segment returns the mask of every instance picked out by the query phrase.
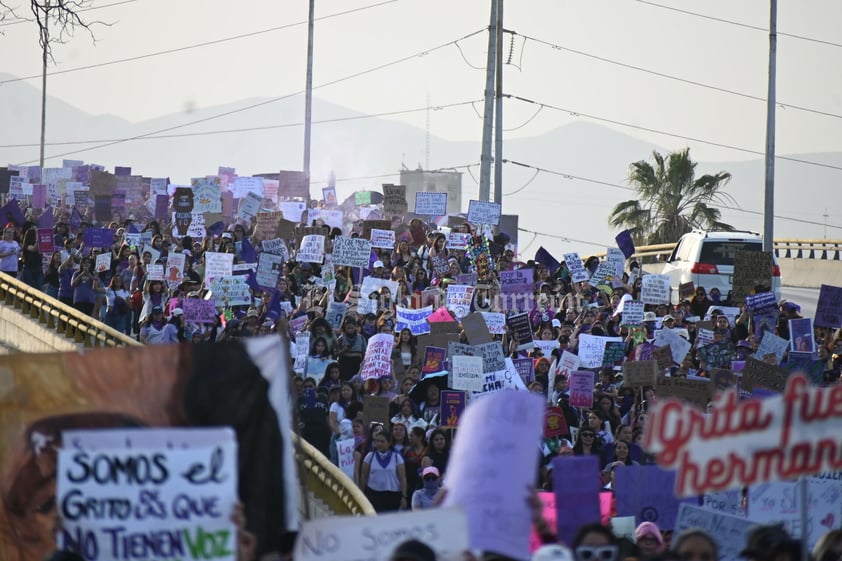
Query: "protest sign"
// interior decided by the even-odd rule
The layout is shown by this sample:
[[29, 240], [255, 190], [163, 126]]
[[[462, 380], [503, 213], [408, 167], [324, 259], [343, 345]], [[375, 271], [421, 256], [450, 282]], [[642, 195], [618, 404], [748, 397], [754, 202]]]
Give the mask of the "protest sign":
[[324, 251], [325, 235], [305, 235], [302, 240], [299, 248], [296, 254], [296, 260], [300, 262], [322, 264], [324, 257]]
[[709, 345], [714, 342], [715, 336], [714, 331], [706, 329], [697, 329], [697, 333], [696, 337], [695, 344], [697, 348], [701, 348]]
[[662, 372], [671, 367], [674, 363], [672, 357], [671, 345], [665, 345], [665, 346], [654, 349], [652, 353], [652, 359], [657, 360], [659, 371]]
[[217, 318], [216, 309], [214, 301], [195, 298], [184, 298], [182, 302], [183, 318], [185, 322], [200, 323], [216, 323]]
[[603, 363], [603, 357], [606, 343], [611, 341], [622, 342], [622, 337], [617, 337], [597, 336], [586, 334], [579, 334], [579, 342], [578, 355], [580, 359], [582, 368], [601, 368]]
[[166, 262], [166, 269], [165, 274], [167, 282], [180, 283], [184, 280], [184, 269], [186, 261], [186, 255], [182, 253], [174, 252], [168, 255]]
[[474, 200], [469, 200], [468, 221], [473, 224], [497, 226], [499, 223], [502, 209], [501, 204], [493, 202]]
[[284, 261], [283, 257], [266, 252], [259, 254], [255, 278], [259, 286], [266, 288], [273, 288], [277, 287], [279, 278], [282, 271]]
[[289, 251], [284, 240], [280, 238], [275, 238], [277, 239], [264, 240], [260, 243], [264, 252], [274, 254], [282, 257], [285, 261], [289, 259]]
[[768, 289], [772, 286], [772, 278], [773, 258], [771, 252], [737, 250], [734, 255], [734, 263], [731, 296], [732, 302], [742, 302], [746, 296], [753, 294], [756, 286], [762, 286]]
[[518, 342], [518, 350], [530, 350], [534, 347], [533, 334], [528, 312], [522, 312], [522, 313], [510, 315], [505, 320], [510, 332], [512, 338]]
[[754, 354], [756, 358], [761, 359], [770, 354], [774, 354], [776, 359], [776, 364], [780, 363], [789, 345], [789, 341], [777, 336], [770, 332], [765, 332]]
[[215, 278], [222, 277], [231, 276], [233, 272], [233, 262], [235, 255], [231, 253], [205, 252], [205, 281], [207, 285], [211, 284]]
[[643, 361], [628, 361], [623, 364], [623, 385], [632, 387], [655, 386], [659, 372], [663, 371], [657, 360], [645, 360]]
[[424, 358], [422, 366], [421, 374], [428, 374], [442, 372], [445, 367], [445, 362], [447, 355], [447, 349], [433, 346], [427, 346], [424, 350]]
[[615, 264], [604, 261], [600, 261], [597, 268], [589, 280], [589, 285], [593, 287], [597, 287], [601, 285], [611, 285], [611, 281], [614, 279], [615, 271]]
[[325, 318], [334, 330], [340, 329], [343, 320], [348, 307], [348, 303], [331, 301], [328, 306], [325, 316]]
[[838, 435], [838, 417], [834, 411], [842, 399], [840, 386], [825, 388], [811, 387], [808, 378], [796, 374], [789, 378], [783, 394], [740, 402], [736, 390], [725, 391], [717, 405], [706, 414], [673, 400], [660, 398], [661, 392], [656, 389], [659, 398], [646, 422], [644, 448], [655, 454], [660, 466], [677, 470], [676, 494], [685, 496], [792, 478], [838, 469], [840, 446]]
[[569, 253], [563, 255], [564, 260], [573, 282], [583, 282], [589, 280], [590, 276], [589, 272], [585, 268], [583, 263], [578, 253], [575, 252]]
[[205, 178], [193, 178], [191, 182], [194, 193], [194, 206], [193, 211], [199, 213], [222, 213], [221, 190], [221, 183], [219, 177], [207, 177]]
[[406, 186], [402, 185], [382, 184], [383, 198], [383, 210], [386, 216], [404, 215], [408, 210], [408, 204], [406, 198]]
[[428, 316], [427, 320], [431, 325], [431, 329], [433, 329], [433, 324], [443, 323], [457, 325], [452, 315], [448, 311], [444, 306], [438, 308], [429, 316]]
[[785, 388], [787, 379], [789, 376], [789, 371], [775, 365], [771, 365], [764, 362], [753, 357], [747, 357], [745, 366], [742, 371], [741, 385], [741, 389], [751, 392], [756, 387], [766, 388], [775, 392], [782, 392]]
[[741, 558], [741, 552], [745, 549], [747, 537], [750, 531], [756, 524], [740, 517], [697, 507], [685, 502], [680, 503], [673, 535], [677, 535], [686, 530], [693, 529], [701, 529], [711, 537], [717, 545], [720, 560], [736, 560]]
[[[743, 490], [732, 490], [728, 491], [705, 493], [700, 498], [700, 503], [699, 507], [705, 511], [733, 516], [740, 518], [745, 518], [745, 507], [743, 504]], [[681, 507], [679, 510], [679, 522], [681, 517]]]
[[102, 253], [96, 256], [96, 260], [94, 265], [96, 273], [102, 273], [110, 270], [112, 254], [109, 252], [105, 253]]
[[482, 357], [457, 355], [450, 357], [450, 378], [449, 387], [456, 390], [461, 390], [474, 391], [478, 392], [483, 391], [483, 362]]
[[746, 297], [745, 300], [747, 309], [753, 314], [762, 313], [767, 313], [771, 311], [776, 311], [778, 307], [777, 301], [773, 292], [763, 292], [756, 295]]
[[114, 231], [108, 228], [97, 228], [89, 227], [85, 229], [84, 236], [84, 242], [86, 247], [91, 248], [109, 248], [113, 243]]
[[[551, 340], [533, 340], [533, 348], [539, 349], [542, 356], [550, 359], [553, 351], [559, 348], [559, 342], [553, 339]], [[606, 343], [607, 345], [611, 343]]]
[[357, 268], [368, 268], [371, 255], [371, 241], [359, 238], [352, 238], [343, 236], [339, 236], [334, 240], [333, 253], [333, 261], [334, 265], [342, 265]]
[[[245, 276], [229, 276], [225, 277], [215, 277], [210, 282], [211, 293], [216, 306], [222, 307], [248, 305], [252, 305], [252, 297], [250, 288], [247, 283]], [[305, 314], [302, 318], [307, 319]]]
[[441, 413], [440, 417], [441, 421], [440, 427], [447, 429], [456, 429], [467, 405], [466, 393], [462, 391], [442, 390], [440, 393]]
[[436, 255], [430, 257], [430, 261], [433, 275], [439, 278], [443, 278], [448, 275], [450, 271], [450, 267], [447, 258], [443, 255]]
[[165, 281], [164, 269], [164, 265], [159, 263], [152, 263], [148, 265], [147, 272], [147, 280], [152, 281]]
[[530, 358], [517, 358], [512, 360], [515, 369], [526, 387], [535, 380], [534, 367], [534, 361]]
[[483, 343], [491, 342], [493, 339], [482, 315], [476, 311], [461, 318], [462, 327], [469, 344], [475, 345]]
[[[674, 472], [664, 470], [657, 466], [649, 465], [641, 466], [626, 466], [614, 472], [615, 482], [616, 512], [618, 516], [635, 516], [636, 525], [646, 521], [655, 523], [663, 530], [672, 530], [676, 522], [679, 506], [682, 501], [674, 496], [675, 480], [676, 476]], [[698, 502], [694, 497], [692, 503]]]
[[567, 544], [572, 544], [580, 526], [600, 520], [600, 481], [597, 475], [599, 471], [599, 457], [594, 455], [578, 456], [557, 456], [553, 461], [553, 490], [556, 499], [557, 515], [557, 534], [560, 541]]
[[837, 328], [842, 326], [842, 287], [838, 287], [829, 285], [822, 284], [820, 290], [815, 317], [815, 325], [820, 327]]
[[711, 343], [699, 348], [697, 353], [700, 361], [704, 363], [706, 369], [722, 368], [729, 365], [735, 354], [735, 349], [732, 341], [730, 339], [717, 342]]
[[52, 253], [55, 249], [53, 228], [38, 228], [38, 251], [42, 253]]
[[[443, 503], [444, 507], [459, 506], [465, 509], [469, 523], [468, 532], [470, 548], [494, 552], [516, 559], [529, 559], [528, 545], [531, 521], [529, 504], [523, 498], [523, 489], [534, 483], [538, 457], [535, 453], [541, 439], [544, 411], [543, 400], [533, 393], [504, 391], [490, 394], [467, 408], [460, 422], [459, 435], [455, 440], [451, 453], [447, 476], [449, 491]], [[485, 448], [482, 454], [477, 454], [476, 446], [477, 442], [495, 442], [494, 446]], [[489, 469], [489, 466], [505, 466], [505, 469]]]
[[563, 410], [559, 407], [555, 406], [548, 406], [545, 412], [544, 425], [544, 438], [557, 438], [563, 436], [569, 436], [570, 431], [565, 418]]
[[679, 298], [683, 300], [684, 299], [690, 299], [694, 296], [695, 292], [695, 287], [693, 281], [688, 282], [679, 284], [678, 288]]
[[394, 344], [394, 335], [379, 333], [369, 338], [364, 359], [360, 371], [360, 375], [363, 380], [371, 378], [379, 378], [391, 375], [391, 355]]
[[458, 285], [452, 284], [447, 287], [446, 296], [446, 305], [447, 309], [453, 312], [456, 319], [458, 320], [470, 313], [470, 309], [473, 299], [474, 287], [465, 285]]
[[656, 274], [642, 276], [641, 301], [645, 304], [665, 304], [669, 305], [670, 301], [670, 278], [668, 275]]
[[355, 459], [354, 458], [355, 438], [349, 438], [347, 439], [337, 440], [336, 442], [338, 461], [338, 467], [353, 483], [354, 477]]
[[[231, 518], [237, 499], [238, 472], [237, 445], [233, 431], [229, 429], [205, 429], [193, 431], [202, 442], [184, 441], [187, 446], [167, 446], [167, 429], [112, 429], [104, 431], [111, 447], [98, 446], [94, 435], [83, 439], [71, 431], [64, 433], [67, 442], [75, 443], [59, 450], [56, 474], [56, 504], [61, 505], [61, 527], [57, 533], [57, 548], [83, 553], [86, 559], [127, 559], [131, 557], [153, 557], [157, 559], [205, 559], [207, 553], [222, 561], [235, 561], [237, 548], [236, 528]], [[159, 435], [155, 443], [148, 436], [145, 443], [119, 444], [115, 441], [121, 436], [128, 440], [140, 430], [148, 430]], [[174, 555], [160, 554], [152, 544], [166, 541]], [[86, 505], [113, 505], [100, 511], [100, 515], [92, 516]]]
[[559, 375], [568, 376], [572, 372], [578, 369], [581, 363], [579, 357], [575, 354], [566, 350], [562, 352], [562, 353], [555, 370]]
[[389, 405], [390, 401], [388, 397], [380, 396], [365, 395], [363, 398], [363, 408], [364, 426], [369, 428], [372, 422], [381, 423], [387, 431], [390, 424]]
[[622, 279], [625, 268], [625, 263], [626, 257], [621, 249], [614, 247], [608, 247], [606, 254], [606, 261], [614, 265], [614, 269], [613, 276], [618, 279]]
[[[625, 358], [625, 354], [626, 346], [625, 342], [610, 341], [605, 343], [605, 347], [603, 353], [602, 367], [612, 367], [622, 365]], [[553, 343], [558, 347], [558, 341], [550, 341]], [[544, 356], [548, 356], [550, 353], [544, 353]], [[547, 343], [545, 342], [535, 342], [538, 343]]]
[[524, 311], [528, 312], [535, 308], [534, 289], [534, 269], [530, 268], [525, 268], [509, 271], [499, 271], [499, 279], [502, 295], [499, 295], [500, 307], [505, 311]]
[[420, 309], [413, 309], [396, 306], [396, 321], [395, 332], [398, 333], [404, 329], [409, 329], [413, 336], [417, 336], [430, 332], [430, 324], [426, 321], [432, 312], [432, 306], [428, 306]]
[[[391, 220], [368, 219], [363, 221], [363, 225], [361, 237], [371, 240], [373, 243], [372, 234], [372, 230], [378, 230], [391, 231], [392, 225]], [[394, 245], [388, 247], [388, 249], [393, 249]]]
[[326, 207], [336, 206], [338, 201], [335, 187], [331, 186], [322, 188], [323, 197], [323, 201]]
[[463, 510], [458, 508], [436, 509], [367, 516], [335, 516], [305, 521], [297, 536], [293, 557], [297, 561], [390, 561], [396, 547], [411, 537], [422, 541], [436, 553], [436, 559], [443, 561], [462, 561], [463, 552], [469, 549], [467, 519]]
[[476, 356], [481, 356], [483, 360], [483, 368], [484, 372], [494, 372], [504, 370], [507, 368], [501, 343], [495, 341], [487, 343], [472, 345], [476, 352]]
[[370, 235], [371, 246], [374, 248], [378, 248], [392, 250], [395, 246], [395, 231], [391, 230], [372, 229]]
[[505, 334], [506, 319], [505, 314], [497, 312], [480, 312], [488, 328], [489, 332], [493, 335]]
[[675, 330], [664, 328], [655, 331], [654, 344], [659, 347], [670, 345], [673, 361], [677, 364], [681, 364], [692, 347], [691, 343], [680, 335]]
[[257, 213], [256, 218], [256, 224], [254, 230], [254, 237], [262, 240], [266, 240], [274, 238], [276, 234], [279, 222], [282, 218], [282, 213], [279, 211], [266, 212], [268, 211], [262, 211]]
[[594, 404], [594, 373], [589, 371], [583, 371], [577, 370], [569, 373], [568, 380], [568, 384], [570, 395], [570, 406], [577, 407], [591, 408]]
[[422, 192], [416, 192], [415, 207], [415, 214], [419, 215], [432, 217], [443, 216], [447, 214], [447, 200], [448, 194], [445, 192], [441, 193], [437, 192]]
[[354, 202], [356, 206], [364, 206], [372, 204], [372, 193], [369, 191], [358, 191], [354, 193]]
[[789, 324], [790, 344], [790, 351], [795, 352], [801, 352], [812, 353], [816, 352], [816, 345], [813, 330], [813, 318], [800, 318], [798, 319], [790, 319], [788, 323]]
[[471, 233], [451, 232], [448, 235], [446, 248], [453, 250], [466, 250], [470, 241]]
[[643, 323], [645, 305], [642, 301], [630, 300], [625, 300], [623, 303], [622, 316], [622, 325], [627, 326], [641, 326]]
[[658, 376], [655, 387], [657, 396], [672, 397], [694, 404], [704, 410], [712, 395], [713, 389], [712, 384], [708, 381], [696, 380], [680, 377], [672, 377]]

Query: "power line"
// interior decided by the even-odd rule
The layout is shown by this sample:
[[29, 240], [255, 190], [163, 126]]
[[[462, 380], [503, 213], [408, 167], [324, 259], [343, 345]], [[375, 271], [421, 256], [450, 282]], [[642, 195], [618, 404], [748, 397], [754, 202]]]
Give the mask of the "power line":
[[[626, 63], [579, 50], [552, 43], [547, 41], [526, 35], [520, 35], [526, 40], [530, 40], [559, 51], [570, 53], [629, 69], [690, 85], [766, 103], [766, 98], [685, 78]], [[802, 106], [781, 102], [775, 104], [783, 108], [793, 109], [833, 118], [842, 119], [842, 114], [838, 114]]]
[[546, 237], [560, 240], [569, 243], [579, 243], [583, 244], [596, 246], [601, 247], [608, 247], [613, 244], [607, 244], [575, 239], [563, 236], [539, 232], [519, 227], [518, 226], [518, 230], [524, 232], [532, 234], [536, 236], [542, 236]]
[[[514, 95], [509, 94], [505, 94], [506, 97], [528, 103], [542, 106], [562, 112], [567, 113], [573, 117], [583, 117], [620, 126], [680, 139], [757, 155], [766, 155], [763, 151], [755, 150], [714, 141], [706, 140], [661, 130], [641, 126], [625, 122], [580, 112], [540, 102]], [[820, 167], [842, 171], [842, 167], [828, 164], [801, 159], [789, 156], [776, 156], [775, 159], [790, 161]]]
[[[51, 76], [81, 71], [149, 58], [195, 49], [269, 33], [307, 24], [307, 20], [292, 23], [256, 31], [175, 48], [94, 64], [50, 72], [46, 75]], [[316, 21], [333, 18], [393, 3], [400, 0], [386, 0], [381, 2], [315, 18]], [[0, 85], [33, 79], [42, 78], [41, 74], [32, 75], [0, 81]]]
[[[575, 175], [548, 169], [516, 161], [503, 159], [504, 163], [510, 164], [565, 178], [569, 180], [577, 180], [624, 190], [636, 192], [634, 188], [618, 184]], [[824, 222], [820, 222], [779, 215], [774, 215], [774, 218], [812, 225], [825, 226]], [[762, 216], [763, 212], [746, 209], [738, 207], [733, 207], [722, 205], [717, 205], [717, 208], [721, 208], [729, 210]], [[842, 226], [837, 226], [829, 224], [826, 226], [842, 230]]]
[[[356, 181], [368, 179], [376, 179], [399, 176], [400, 175], [400, 171], [393, 173], [388, 173], [373, 175], [338, 178], [333, 179], [337, 182], [341, 182]], [[434, 170], [424, 170], [431, 172], [438, 172], [455, 171], [461, 169], [470, 169], [470, 167], [475, 167], [479, 165], [478, 163], [476, 164], [441, 167]], [[325, 184], [329, 182], [326, 179], [321, 181], [311, 181], [310, 184]]]
[[[313, 124], [323, 124], [392, 116], [430, 110], [437, 111], [468, 105], [477, 102], [474, 100], [434, 106], [392, 111], [373, 114], [368, 114], [328, 119], [313, 121]], [[147, 136], [139, 140], [166, 139], [224, 134], [270, 130], [303, 126], [302, 122], [280, 124], [199, 132], [157, 135]], [[78, 140], [46, 143], [47, 146], [61, 146], [100, 143], [110, 143], [128, 141], [128, 138], [115, 139]], [[0, 145], [0, 149], [25, 148], [40, 146], [39, 142], [38, 143]]]
[[[51, 155], [47, 158], [56, 158], [99, 149], [126, 142], [143, 139], [147, 137], [164, 133], [239, 113], [287, 99], [303, 94], [305, 90], [295, 92], [249, 105], [241, 108], [231, 110], [199, 119], [138, 135], [128, 138], [63, 153]], [[459, 38], [407, 56], [361, 71], [314, 86], [313, 90], [319, 89], [352, 79], [417, 58], [426, 56], [433, 52], [446, 48], [457, 42], [481, 33], [486, 29], [480, 29]], [[25, 165], [30, 164], [39, 160], [31, 160], [16, 165]]]
[[[116, 6], [134, 2], [138, 0], [121, 0], [123, 1], [114, 2], [109, 4], [92, 6], [73, 10], [77, 13], [80, 13], [90, 11]], [[18, 17], [12, 21], [0, 24], [0, 27], [5, 27], [35, 21], [31, 18]]]
[[[635, 0], [639, 3], [692, 16], [727, 24], [768, 33], [768, 28], [757, 26], [747, 24], [696, 12], [681, 9], [671, 6], [660, 4], [646, 0]], [[776, 35], [783, 36], [839, 48], [842, 48], [842, 44], [800, 35], [787, 33], [778, 31]]]

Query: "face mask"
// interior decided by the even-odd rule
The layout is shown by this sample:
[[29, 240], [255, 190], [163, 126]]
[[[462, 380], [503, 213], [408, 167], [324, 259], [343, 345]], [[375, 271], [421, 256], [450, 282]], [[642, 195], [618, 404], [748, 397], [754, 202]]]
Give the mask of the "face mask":
[[437, 479], [426, 479], [423, 483], [424, 490], [429, 493], [432, 494], [438, 491], [439, 487], [439, 483]]
[[711, 297], [712, 301], [716, 304], [718, 304], [719, 303], [721, 299], [721, 295], [719, 294], [712, 294]]

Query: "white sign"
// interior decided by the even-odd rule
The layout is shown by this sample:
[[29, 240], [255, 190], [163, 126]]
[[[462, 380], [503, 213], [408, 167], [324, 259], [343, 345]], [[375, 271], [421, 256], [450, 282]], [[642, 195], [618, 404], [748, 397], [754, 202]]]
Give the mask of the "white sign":
[[580, 360], [580, 366], [584, 368], [601, 368], [602, 366], [605, 347], [605, 343], [613, 341], [622, 342], [622, 337], [617, 337], [597, 336], [586, 334], [580, 334], [578, 338], [579, 339], [578, 356]]
[[501, 214], [501, 204], [492, 202], [474, 200], [469, 201], [468, 221], [473, 224], [498, 226]]
[[166, 266], [166, 280], [170, 282], [181, 283], [185, 277], [183, 276], [186, 260], [186, 255], [178, 252], [174, 252], [169, 254], [168, 255]]
[[480, 312], [488, 328], [490, 334], [495, 335], [504, 334], [506, 326], [505, 319], [505, 314], [497, 312]]
[[259, 285], [266, 288], [273, 288], [277, 287], [278, 282], [284, 261], [283, 257], [269, 253], [264, 252], [259, 255], [256, 276], [256, 280]]
[[670, 276], [661, 274], [650, 274], [642, 277], [641, 297], [641, 301], [647, 304], [663, 304], [670, 305]]
[[371, 243], [369, 240], [340, 236], [334, 239], [333, 254], [333, 264], [343, 266], [366, 269], [369, 265], [371, 256]]
[[300, 222], [303, 214], [306, 209], [306, 204], [303, 202], [286, 201], [280, 203], [278, 206], [279, 210], [283, 213], [283, 219], [295, 222]]
[[205, 281], [207, 285], [211, 284], [215, 278], [221, 277], [232, 276], [233, 268], [234, 253], [205, 252]]
[[391, 230], [371, 229], [370, 235], [371, 247], [392, 250], [395, 246], [395, 231]]
[[262, 196], [249, 191], [246, 197], [241, 200], [238, 214], [241, 219], [248, 221], [257, 216], [262, 202]]
[[657, 329], [654, 334], [654, 344], [660, 348], [669, 344], [673, 361], [677, 364], [681, 365], [685, 357], [692, 347], [691, 343], [676, 333], [676, 330], [666, 329]]
[[111, 264], [112, 255], [110, 251], [96, 255], [95, 270], [96, 273], [100, 273], [105, 272], [110, 270]]
[[461, 318], [469, 314], [471, 305], [473, 299], [474, 287], [466, 285], [450, 285], [447, 287], [446, 300], [446, 308], [454, 313], [457, 320], [461, 320]]
[[229, 189], [237, 199], [245, 199], [249, 193], [253, 193], [257, 195], [262, 199], [264, 189], [263, 178], [259, 177], [236, 177], [233, 182], [234, 183], [229, 184]]
[[263, 251], [266, 252], [281, 256], [285, 261], [289, 259], [289, 252], [285, 240], [279, 238], [261, 241]]
[[338, 465], [342, 472], [353, 481], [355, 464], [354, 456], [355, 440], [354, 438], [347, 438], [349, 439], [337, 440], [336, 442], [338, 457]]
[[581, 282], [588, 281], [590, 277], [589, 273], [585, 268], [583, 263], [578, 253], [565, 253], [563, 257], [573, 282]]
[[443, 216], [447, 214], [447, 193], [429, 192], [416, 192], [415, 210], [415, 214], [429, 216]]
[[776, 357], [776, 363], [779, 365], [789, 345], [789, 340], [777, 336], [766, 330], [761, 340], [757, 350], [754, 355], [758, 360], [762, 360], [767, 354], [774, 354]]
[[214, 277], [210, 284], [212, 297], [217, 307], [248, 305], [252, 305], [252, 298], [250, 288], [246, 282], [246, 277], [242, 275], [237, 276]]
[[614, 269], [615, 271], [614, 276], [618, 279], [622, 279], [625, 268], [625, 264], [626, 258], [622, 251], [619, 248], [611, 247], [607, 248], [606, 261], [614, 264]]
[[446, 248], [456, 250], [466, 250], [470, 241], [471, 234], [467, 233], [454, 232], [450, 232], [448, 235]]
[[467, 356], [454, 356], [450, 358], [451, 374], [450, 387], [455, 390], [462, 390], [482, 392], [484, 383], [483, 368], [483, 361], [482, 357]]
[[296, 259], [300, 262], [321, 264], [324, 258], [324, 253], [325, 235], [307, 235], [302, 238], [301, 243], [296, 255]]
[[390, 375], [392, 366], [391, 359], [392, 350], [395, 342], [393, 335], [388, 333], [379, 333], [369, 338], [364, 359], [360, 371], [360, 375], [363, 380], [371, 378], [380, 378]]
[[417, 539], [432, 548], [436, 554], [436, 559], [443, 561], [461, 561], [464, 552], [469, 548], [466, 516], [461, 509], [450, 508], [446, 509], [437, 508], [411, 512], [405, 512], [372, 516], [339, 516], [305, 521], [298, 534], [293, 555], [295, 561], [389, 561], [398, 545], [409, 539]]
[[615, 264], [607, 261], [600, 261], [596, 270], [589, 280], [589, 286], [596, 287], [600, 285], [610, 284], [609, 279], [613, 280], [616, 273]]
[[153, 263], [148, 266], [147, 271], [147, 279], [150, 281], [164, 281], [164, 264], [159, 264]]
[[745, 549], [746, 539], [750, 531], [756, 524], [742, 518], [722, 513], [714, 512], [691, 505], [686, 502], [680, 503], [673, 535], [677, 535], [688, 529], [701, 529], [716, 542], [720, 559], [724, 561], [735, 561], [742, 558], [740, 552]]
[[[166, 446], [166, 429], [109, 429], [106, 438], [113, 447], [99, 445], [95, 438], [76, 437], [72, 431], [64, 433], [66, 446], [58, 452], [57, 486], [56, 499], [61, 512], [61, 527], [57, 534], [57, 546], [61, 549], [79, 550], [86, 559], [128, 559], [134, 557], [154, 558], [161, 561], [217, 559], [227, 561], [236, 560], [237, 534], [231, 515], [237, 500], [237, 445], [231, 429], [206, 429], [196, 432], [201, 444], [191, 443], [187, 446]], [[152, 554], [150, 545], [141, 556], [135, 544], [160, 544], [165, 538], [170, 547]], [[145, 430], [155, 433], [160, 438], [140, 437], [147, 442], [132, 442], [133, 436]], [[93, 515], [89, 505], [110, 505]], [[84, 445], [93, 439], [92, 446]]]
[[644, 316], [644, 309], [645, 305], [642, 301], [630, 300], [624, 300], [622, 312], [622, 325], [631, 326], [639, 326], [643, 324]]

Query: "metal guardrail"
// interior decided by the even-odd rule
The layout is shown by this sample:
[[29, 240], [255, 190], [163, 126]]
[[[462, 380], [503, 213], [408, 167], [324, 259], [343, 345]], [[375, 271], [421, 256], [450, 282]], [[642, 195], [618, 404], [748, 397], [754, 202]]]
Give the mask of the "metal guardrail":
[[[812, 239], [776, 239], [773, 243], [773, 247], [776, 257], [781, 258], [831, 260], [842, 260], [842, 240]], [[677, 242], [639, 246], [631, 257], [632, 259], [650, 257], [656, 257], [658, 261], [664, 261], [674, 248]], [[594, 255], [601, 258], [605, 257], [605, 253], [596, 254]]]
[[0, 273], [0, 301], [41, 324], [48, 329], [52, 330], [70, 340], [87, 348], [133, 346], [141, 345], [138, 341], [53, 298], [42, 291], [32, 287], [13, 277]]

